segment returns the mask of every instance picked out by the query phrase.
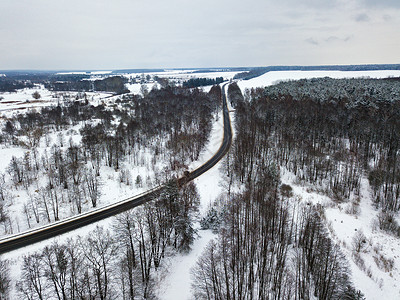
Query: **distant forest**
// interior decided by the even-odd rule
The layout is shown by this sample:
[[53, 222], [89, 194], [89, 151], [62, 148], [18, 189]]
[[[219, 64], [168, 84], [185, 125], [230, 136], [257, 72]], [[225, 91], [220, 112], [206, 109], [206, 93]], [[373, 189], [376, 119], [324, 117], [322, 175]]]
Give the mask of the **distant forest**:
[[17, 88], [18, 89], [30, 88], [33, 87], [33, 84], [29, 82], [16, 80], [11, 80], [5, 77], [0, 77], [0, 92], [16, 92]]
[[234, 79], [241, 79], [248, 80], [262, 75], [268, 72], [275, 71], [362, 71], [385, 70], [400, 70], [400, 64], [373, 64], [371, 65], [341, 65], [319, 66], [277, 66], [261, 67], [253, 68], [248, 71], [242, 72], [235, 75]]
[[218, 77], [214, 79], [210, 78], [194, 78], [190, 79], [187, 81], [183, 82], [183, 87], [190, 88], [213, 85], [222, 83], [224, 81], [223, 77]]
[[126, 78], [119, 76], [114, 76], [99, 80], [88, 80], [90, 76], [82, 74], [70, 74], [66, 75], [48, 74], [22, 74], [16, 75], [0, 77], [0, 92], [16, 92], [17, 89], [32, 88], [36, 84], [42, 84], [51, 91], [69, 91], [86, 92], [101, 91], [110, 92], [118, 94], [122, 94], [130, 91], [125, 88]]
[[45, 87], [52, 91], [71, 91], [88, 92], [99, 91], [112, 92], [118, 94], [128, 93], [130, 91], [126, 89], [124, 84], [127, 82], [127, 79], [119, 76], [114, 76], [99, 80], [92, 81], [90, 80], [68, 81], [53, 81], [45, 82]]

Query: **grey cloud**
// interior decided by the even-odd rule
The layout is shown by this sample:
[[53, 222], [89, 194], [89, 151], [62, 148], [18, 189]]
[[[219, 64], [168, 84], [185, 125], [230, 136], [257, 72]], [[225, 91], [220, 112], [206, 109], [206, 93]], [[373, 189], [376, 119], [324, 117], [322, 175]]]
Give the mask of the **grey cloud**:
[[334, 42], [339, 40], [339, 38], [335, 36], [331, 36], [327, 38], [326, 41], [329, 42]]
[[400, 1], [398, 0], [361, 0], [363, 4], [373, 7], [379, 7], [396, 8], [400, 8]]
[[304, 0], [300, 1], [296, 0], [282, 0], [282, 3], [284, 3], [299, 6], [299, 5], [309, 7], [318, 9], [322, 9], [326, 8], [327, 9], [335, 7], [339, 5], [340, 4], [338, 0], [332, 0], [328, 1], [324, 0]]
[[307, 43], [314, 45], [319, 45], [319, 42], [313, 38], [309, 38], [305, 40]]
[[353, 39], [353, 36], [349, 35], [344, 37], [332, 36], [327, 37], [329, 38], [318, 39], [311, 37], [305, 40], [308, 44], [314, 45], [316, 46], [320, 45], [321, 46], [329, 44], [337, 43], [342, 42], [348, 42]]
[[366, 14], [364, 13], [360, 13], [362, 14], [359, 14], [354, 17], [355, 21], [360, 22], [368, 22], [370, 21], [370, 17]]
[[331, 36], [324, 40], [329, 43], [334, 42], [348, 42], [353, 39], [353, 36], [350, 35], [348, 36], [343, 37]]
[[393, 20], [392, 16], [387, 14], [383, 15], [382, 17], [385, 22], [389, 22]]
[[[396, 44], [392, 47], [382, 46], [388, 44], [399, 31], [399, 15], [396, 10], [383, 10], [375, 14], [371, 4], [379, 1], [361, 0], [282, 0], [278, 1], [266, 0], [218, 0], [189, 1], [183, 0], [157, 0], [153, 1], [135, 0], [57, 0], [26, 0], [10, 1], [0, 0], [0, 36], [4, 47], [0, 47], [0, 69], [27, 68], [45, 68], [82, 69], [146, 67], [198, 67], [275, 64], [315, 64], [346, 61], [353, 63], [379, 60], [383, 52], [389, 61], [397, 61], [400, 45]], [[391, 22], [392, 34], [387, 34], [388, 24], [376, 23], [376, 30], [367, 36], [370, 18], [380, 18]], [[358, 55], [372, 40], [379, 40], [374, 47], [382, 47], [382, 51], [364, 51], [365, 55], [362, 60]], [[349, 35], [357, 17], [357, 43]], [[396, 5], [399, 1], [384, 1], [387, 5]], [[353, 4], [357, 2], [356, 9], [353, 5], [343, 6], [344, 2]]]

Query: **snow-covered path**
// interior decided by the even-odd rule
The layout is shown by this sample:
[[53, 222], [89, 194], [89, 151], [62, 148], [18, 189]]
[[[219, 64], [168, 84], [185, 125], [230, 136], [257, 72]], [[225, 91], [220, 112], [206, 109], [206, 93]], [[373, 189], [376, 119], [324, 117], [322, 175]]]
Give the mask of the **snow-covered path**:
[[[159, 299], [166, 300], [184, 300], [193, 299], [191, 291], [191, 270], [195, 265], [198, 258], [211, 240], [218, 236], [210, 230], [198, 230], [198, 237], [192, 246], [192, 250], [188, 254], [178, 255], [172, 258], [170, 262], [170, 268], [166, 277], [159, 286], [158, 295]], [[223, 191], [221, 184], [221, 165], [225, 158], [218, 164], [201, 176], [194, 180], [200, 196], [200, 215], [204, 215], [208, 207]], [[220, 113], [220, 119], [214, 122], [213, 127], [208, 144], [198, 160], [190, 165], [190, 169], [195, 169], [204, 163], [216, 153], [222, 143], [223, 135], [223, 119]], [[234, 114], [230, 113], [232, 125], [232, 131], [234, 136]], [[228, 100], [228, 108], [231, 112], [231, 108]]]

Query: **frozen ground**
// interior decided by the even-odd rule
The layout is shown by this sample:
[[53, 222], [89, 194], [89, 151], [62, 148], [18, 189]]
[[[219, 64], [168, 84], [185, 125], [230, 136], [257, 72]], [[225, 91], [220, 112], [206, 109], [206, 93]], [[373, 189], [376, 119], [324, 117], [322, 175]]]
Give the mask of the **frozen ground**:
[[291, 80], [295, 80], [311, 78], [316, 78], [327, 77], [339, 79], [342, 78], [379, 78], [396, 77], [400, 77], [400, 70], [381, 70], [377, 71], [274, 71], [266, 73], [258, 77], [248, 80], [242, 80], [237, 83], [243, 92], [247, 88], [253, 88], [267, 86], [275, 84], [281, 81]]
[[129, 83], [125, 85], [127, 89], [129, 89], [130, 92], [136, 94], [141, 94], [141, 86], [144, 85], [147, 87], [148, 91], [149, 91], [155, 86], [156, 88], [160, 86], [156, 83], [144, 83], [146, 84], [135, 83], [129, 84]]
[[[111, 168], [103, 167], [101, 169], [102, 194], [99, 200], [99, 206], [103, 206], [142, 192], [151, 186], [145, 184], [141, 187], [135, 186], [134, 182], [137, 176], [141, 175], [143, 183], [148, 176], [153, 180], [156, 171], [163, 168], [166, 164], [158, 163], [154, 168], [149, 165], [153, 155], [147, 151], [143, 149], [139, 152], [138, 161], [145, 162], [139, 166], [133, 165], [125, 160], [123, 168], [130, 170], [131, 180], [132, 184], [128, 186], [118, 181], [119, 173]], [[2, 93], [3, 101], [0, 102], [0, 111], [3, 111], [3, 116], [10, 116], [23, 108], [30, 109], [40, 106], [51, 105], [56, 105], [57, 101], [62, 101], [66, 98], [74, 99], [77, 93], [54, 93], [47, 90], [41, 85], [37, 85], [35, 88], [18, 90], [16, 93]], [[24, 204], [28, 202], [29, 195], [26, 191], [20, 190], [13, 190], [9, 192], [13, 198], [13, 202], [7, 209], [11, 218], [13, 233], [19, 232], [29, 229], [23, 213]], [[20, 147], [6, 148], [2, 147], [0, 151], [1, 158], [0, 163], [0, 173], [6, 174], [7, 168], [13, 155], [18, 158], [22, 157], [28, 151]], [[217, 140], [211, 140], [212, 149], [208, 149], [202, 155], [202, 159], [213, 154], [218, 149], [222, 135], [219, 131], [222, 127], [222, 118], [220, 117], [219, 122], [215, 125], [213, 130], [216, 134], [213, 139], [217, 136]], [[101, 101], [112, 105], [116, 97], [109, 97], [110, 95], [106, 93], [86, 93], [91, 104], [97, 105]], [[66, 145], [71, 137], [76, 145], [81, 141], [79, 131], [83, 124], [79, 124], [62, 132]], [[57, 144], [57, 133], [50, 133], [50, 142], [47, 146], [42, 138], [38, 151], [40, 155], [46, 150], [49, 152], [53, 143]], [[175, 71], [165, 73], [172, 76], [186, 74], [191, 74], [191, 71]], [[33, 99], [32, 94], [36, 91], [40, 92], [41, 98], [34, 102], [30, 100], [27, 102], [23, 99]], [[60, 211], [60, 218], [64, 218], [69, 216], [74, 213], [61, 208]], [[133, 93], [140, 93], [140, 84], [134, 84], [129, 86]], [[33, 228], [43, 224], [44, 220], [42, 217], [41, 224], [32, 224]], [[158, 83], [149, 83], [148, 88], [150, 89]], [[0, 120], [0, 126], [4, 127], [4, 121]], [[89, 210], [85, 206], [82, 211]], [[191, 169], [197, 166], [192, 164]], [[203, 89], [208, 90], [210, 86]]]

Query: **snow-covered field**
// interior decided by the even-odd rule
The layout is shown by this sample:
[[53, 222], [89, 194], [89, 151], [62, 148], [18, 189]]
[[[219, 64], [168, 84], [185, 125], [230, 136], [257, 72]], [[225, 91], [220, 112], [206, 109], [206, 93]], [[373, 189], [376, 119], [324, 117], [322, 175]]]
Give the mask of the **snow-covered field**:
[[266, 73], [258, 77], [248, 80], [242, 80], [237, 83], [243, 92], [247, 88], [249, 89], [259, 87], [267, 86], [276, 84], [281, 81], [294, 80], [314, 78], [320, 78], [327, 77], [339, 79], [344, 78], [379, 78], [396, 77], [400, 77], [400, 70], [381, 70], [377, 71], [274, 71]]
[[[27, 88], [19, 90], [16, 92], [10, 92], [0, 93], [0, 113], [7, 115], [16, 111], [20, 112], [28, 109], [37, 108], [50, 105], [57, 105], [58, 102], [62, 102], [66, 99], [74, 99], [78, 94], [82, 94], [84, 93], [70, 92], [52, 92], [48, 90], [42, 85], [38, 85], [32, 88]], [[99, 101], [104, 98], [110, 96], [110, 93], [98, 92], [95, 93], [91, 92], [87, 92], [86, 95], [92, 102]], [[41, 95], [39, 99], [34, 99], [33, 93], [37, 92]]]
[[[222, 71], [208, 72], [194, 69], [192, 70], [166, 70], [163, 72], [153, 72], [147, 73], [144, 75], [157, 76], [163, 78], [187, 80], [191, 78], [210, 78], [223, 77], [228, 80], [233, 78], [238, 72], [234, 72], [226, 71], [220, 70]], [[141, 73], [132, 73], [128, 74], [125, 74], [125, 76], [130, 77], [141, 75]]]
[[[154, 77], [158, 76], [156, 77], [167, 79], [179, 85], [184, 81], [191, 79], [198, 78], [203, 78], [214, 79], [218, 77], [222, 77], [226, 80], [231, 80], [238, 72], [221, 71], [209, 72], [204, 71], [204, 73], [198, 70], [195, 69], [191, 70], [166, 70], [162, 72], [136, 73], [126, 73], [122, 75], [130, 81], [126, 85], [130, 92], [136, 94], [141, 94], [141, 88], [144, 84], [147, 88], [149, 92], [153, 87], [159, 87], [158, 83], [154, 81]], [[99, 75], [92, 72], [91, 80], [100, 79]], [[207, 93], [211, 87], [211, 86], [199, 87]], [[149, 81], [145, 78], [149, 76], [151, 78]]]

